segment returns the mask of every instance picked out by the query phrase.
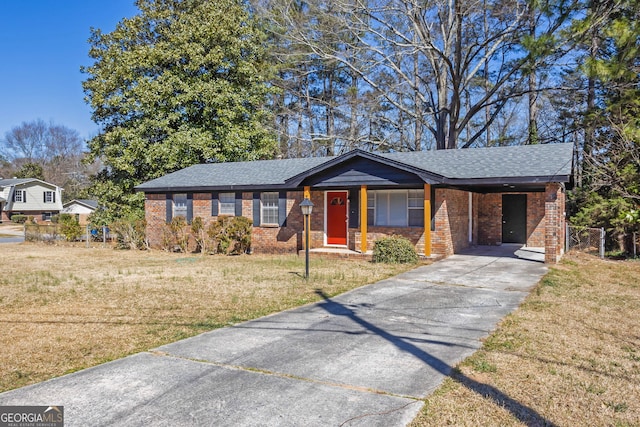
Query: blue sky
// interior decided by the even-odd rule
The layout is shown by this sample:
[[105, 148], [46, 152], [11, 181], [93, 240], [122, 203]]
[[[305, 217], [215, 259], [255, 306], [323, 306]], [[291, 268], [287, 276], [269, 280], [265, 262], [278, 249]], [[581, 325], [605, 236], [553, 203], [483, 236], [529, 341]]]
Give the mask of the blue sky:
[[91, 119], [91, 110], [85, 102], [81, 83], [87, 77], [80, 72], [80, 65], [90, 65], [88, 40], [91, 27], [98, 28], [105, 32], [111, 32], [122, 18], [135, 15], [138, 11], [133, 0], [0, 0], [0, 140], [4, 139], [6, 132], [26, 121], [41, 119], [77, 130], [84, 139], [97, 134], [98, 128]]

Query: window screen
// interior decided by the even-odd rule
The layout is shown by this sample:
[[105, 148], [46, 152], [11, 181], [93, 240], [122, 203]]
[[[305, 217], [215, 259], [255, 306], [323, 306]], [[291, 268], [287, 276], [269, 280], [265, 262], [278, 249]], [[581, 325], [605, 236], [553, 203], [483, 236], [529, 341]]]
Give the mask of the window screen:
[[235, 193], [219, 193], [219, 215], [235, 215]]
[[173, 217], [182, 216], [186, 218], [187, 216], [187, 193], [177, 193], [173, 195]]

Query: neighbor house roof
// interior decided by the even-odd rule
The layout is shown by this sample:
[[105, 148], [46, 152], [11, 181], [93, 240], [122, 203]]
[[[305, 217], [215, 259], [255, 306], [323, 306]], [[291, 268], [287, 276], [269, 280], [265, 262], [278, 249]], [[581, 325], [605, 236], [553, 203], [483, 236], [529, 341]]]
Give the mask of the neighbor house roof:
[[32, 182], [38, 182], [51, 187], [58, 187], [54, 184], [35, 178], [13, 178], [11, 179], [0, 179], [0, 187], [6, 187], [15, 186]]
[[13, 186], [21, 184], [30, 182], [36, 180], [35, 178], [13, 178], [11, 179], [0, 179], [0, 187], [4, 187]]
[[95, 200], [87, 199], [75, 199], [68, 202], [64, 203], [63, 207], [67, 207], [75, 203], [79, 204], [91, 209], [97, 209], [99, 203]]
[[570, 182], [573, 163], [573, 144], [536, 145], [414, 152], [372, 153], [356, 150], [337, 157], [324, 157], [204, 164], [195, 165], [141, 184], [135, 188], [145, 192], [216, 190], [246, 190], [262, 188], [297, 188], [305, 178], [350, 161], [357, 157], [414, 173], [426, 182], [447, 185], [491, 185], [528, 184], [550, 182]]

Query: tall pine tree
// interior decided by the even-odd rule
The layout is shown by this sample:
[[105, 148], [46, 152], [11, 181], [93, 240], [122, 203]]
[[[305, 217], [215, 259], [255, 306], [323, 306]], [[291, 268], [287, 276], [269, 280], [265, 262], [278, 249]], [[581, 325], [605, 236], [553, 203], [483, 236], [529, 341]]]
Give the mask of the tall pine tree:
[[[593, 25], [600, 21], [599, 47], [585, 64], [584, 70], [588, 77], [595, 80], [594, 101], [586, 119], [586, 127], [591, 130], [591, 139], [583, 154], [585, 164], [583, 186], [577, 193], [579, 211], [573, 221], [579, 224], [602, 227], [621, 234], [640, 230], [640, 218], [638, 214], [640, 207], [640, 0], [625, 0], [621, 2], [608, 2], [605, 9], [599, 4], [598, 14], [593, 14], [587, 18], [584, 25]], [[625, 251], [625, 241], [619, 239], [620, 249]]]

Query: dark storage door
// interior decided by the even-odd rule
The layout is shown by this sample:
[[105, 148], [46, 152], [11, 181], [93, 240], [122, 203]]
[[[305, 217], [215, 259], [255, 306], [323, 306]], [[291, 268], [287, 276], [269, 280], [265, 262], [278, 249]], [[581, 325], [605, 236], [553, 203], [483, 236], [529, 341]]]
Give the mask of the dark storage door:
[[526, 213], [527, 203], [526, 194], [506, 194], [502, 196], [502, 243], [526, 243]]

